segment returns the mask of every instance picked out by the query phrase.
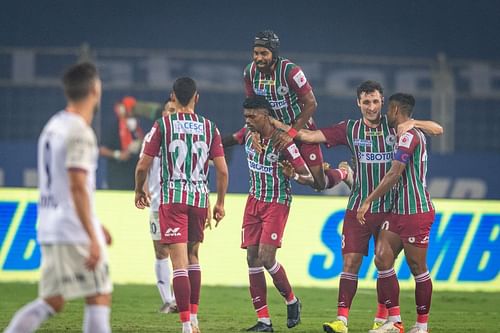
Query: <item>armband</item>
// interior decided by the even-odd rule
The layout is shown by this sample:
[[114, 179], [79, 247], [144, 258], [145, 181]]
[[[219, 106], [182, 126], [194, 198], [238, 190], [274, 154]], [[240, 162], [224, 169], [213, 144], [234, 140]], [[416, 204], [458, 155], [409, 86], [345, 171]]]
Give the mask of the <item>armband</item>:
[[295, 128], [291, 127], [287, 132], [289, 136], [293, 139], [294, 138], [297, 136], [298, 132]]

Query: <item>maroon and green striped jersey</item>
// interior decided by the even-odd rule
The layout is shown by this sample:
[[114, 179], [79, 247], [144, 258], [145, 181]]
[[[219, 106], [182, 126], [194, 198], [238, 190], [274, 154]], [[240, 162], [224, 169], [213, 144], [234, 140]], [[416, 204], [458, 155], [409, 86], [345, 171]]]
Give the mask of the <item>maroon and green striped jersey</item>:
[[292, 142], [281, 151], [277, 151], [272, 144], [272, 139], [262, 139], [263, 152], [259, 153], [252, 148], [252, 136], [248, 130], [245, 137], [245, 148], [250, 175], [250, 187], [249, 194], [259, 200], [265, 202], [271, 202], [289, 205], [291, 202], [291, 185], [289, 180], [283, 173], [282, 168], [279, 164], [279, 160], [289, 160], [292, 166], [296, 169], [305, 165], [305, 164], [296, 145]]
[[[382, 115], [380, 126], [373, 128], [366, 126], [362, 119], [354, 120], [347, 120], [327, 128], [320, 129], [327, 139], [327, 146], [332, 146], [345, 145], [349, 147], [355, 159], [354, 182], [346, 209], [357, 210], [360, 205], [372, 191], [376, 188], [390, 168], [392, 163], [394, 147], [396, 139], [395, 130], [389, 127], [386, 116]], [[392, 205], [392, 191], [390, 191], [383, 196], [372, 202], [370, 212], [375, 213], [390, 212]]]
[[200, 115], [189, 113], [177, 113], [169, 116], [160, 118], [154, 125], [146, 139], [144, 153], [154, 157], [159, 155], [160, 149], [161, 167], [161, 203], [179, 203], [202, 208], [207, 207], [208, 197], [208, 160], [217, 157], [224, 156], [220, 134], [214, 123]]
[[[286, 58], [278, 57], [275, 69], [272, 73], [268, 74], [260, 71], [254, 62], [250, 63], [244, 70], [244, 78], [246, 93], [247, 97], [258, 95], [263, 96], [268, 100], [273, 109], [272, 116], [286, 124], [292, 124], [302, 111], [299, 102], [299, 97], [303, 96], [313, 90], [309, 83], [301, 68]], [[307, 122], [307, 128], [313, 125], [312, 119]]]
[[426, 178], [428, 159], [425, 134], [418, 129], [414, 128], [403, 135], [399, 138], [393, 159], [406, 164], [405, 170], [399, 180], [395, 187], [394, 194], [394, 202], [393, 213], [400, 214], [414, 214], [427, 212], [435, 210], [429, 194], [426, 188]]

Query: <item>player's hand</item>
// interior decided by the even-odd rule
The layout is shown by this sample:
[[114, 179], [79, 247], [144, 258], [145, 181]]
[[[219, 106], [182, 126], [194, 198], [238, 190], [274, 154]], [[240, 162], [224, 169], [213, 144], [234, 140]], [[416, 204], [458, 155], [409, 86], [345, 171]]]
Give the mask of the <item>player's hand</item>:
[[260, 133], [253, 131], [251, 131], [252, 141], [252, 148], [259, 154], [261, 154], [263, 151], [263, 147], [261, 143], [261, 140]]
[[216, 221], [215, 227], [217, 227], [220, 221], [224, 218], [225, 214], [225, 212], [223, 204], [216, 204], [213, 209], [213, 217]]
[[90, 241], [89, 248], [89, 254], [85, 262], [85, 265], [88, 270], [93, 270], [95, 269], [100, 258], [100, 248], [98, 243], [96, 239], [92, 238]]
[[295, 173], [296, 173], [295, 170], [290, 162], [286, 160], [282, 160], [284, 161], [280, 161], [279, 164], [282, 168], [283, 174], [290, 179], [294, 177]]
[[210, 204], [210, 202], [207, 202], [207, 216], [205, 222], [204, 229], [212, 229], [211, 220], [212, 222], [212, 210]]
[[112, 237], [109, 231], [105, 226], [101, 225], [102, 230], [104, 234], [105, 240], [105, 241], [108, 246], [112, 244]]
[[150, 206], [150, 198], [146, 192], [142, 190], [140, 191], [135, 190], [135, 206], [140, 209], [143, 209]]
[[399, 137], [408, 131], [414, 128], [415, 126], [415, 121], [414, 119], [410, 119], [398, 125], [397, 130], [397, 136]]
[[358, 222], [363, 225], [366, 223], [365, 214], [368, 210], [370, 205], [368, 202], [364, 201], [360, 207], [358, 208], [356, 217], [357, 217]]
[[281, 130], [276, 130], [273, 135], [273, 146], [279, 151], [285, 148], [289, 143], [293, 141], [292, 137], [286, 132], [285, 132]]

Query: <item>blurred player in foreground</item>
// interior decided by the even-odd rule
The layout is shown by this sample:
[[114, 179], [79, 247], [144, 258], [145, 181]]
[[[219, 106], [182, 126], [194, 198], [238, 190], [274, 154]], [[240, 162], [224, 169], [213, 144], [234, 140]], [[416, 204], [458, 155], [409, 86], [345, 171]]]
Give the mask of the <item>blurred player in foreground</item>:
[[161, 239], [161, 246], [169, 248], [173, 269], [173, 288], [184, 333], [200, 332], [197, 316], [201, 284], [201, 270], [198, 257], [198, 248], [204, 237], [203, 233], [208, 211], [208, 160], [213, 160], [217, 176], [217, 201], [213, 210], [213, 215], [218, 224], [225, 215], [224, 202], [228, 180], [228, 172], [219, 132], [214, 123], [200, 115], [195, 114], [195, 109], [199, 96], [196, 90], [196, 84], [191, 78], [183, 77], [175, 81], [171, 97], [176, 109], [175, 113], [156, 121], [146, 142], [143, 156], [139, 160], [136, 170], [135, 203], [138, 208], [142, 209], [150, 205], [150, 198], [144, 190], [146, 178], [154, 158], [161, 153], [162, 196], [160, 201], [159, 216]]
[[38, 172], [40, 196], [38, 206], [38, 240], [41, 245], [42, 257], [38, 299], [26, 305], [17, 312], [4, 332], [10, 333], [33, 332], [46, 320], [62, 310], [66, 300], [85, 297], [85, 306], [83, 324], [83, 333], [104, 333], [111, 332], [109, 319], [112, 287], [108, 272], [108, 263], [105, 246], [111, 242], [110, 236], [97, 219], [94, 206], [95, 173], [97, 166], [98, 151], [95, 134], [90, 126], [94, 115], [100, 104], [101, 94], [101, 82], [96, 67], [89, 63], [82, 63], [70, 67], [63, 76], [64, 91], [68, 102], [66, 109], [55, 114], [44, 127], [38, 142]]
[[[293, 292], [284, 269], [276, 259], [277, 249], [281, 247], [282, 239], [290, 208], [291, 199], [291, 189], [289, 180], [283, 173], [280, 160], [288, 160], [297, 172], [297, 178], [307, 178], [311, 184], [313, 179], [293, 140], [289, 142], [282, 151], [278, 151], [273, 145], [272, 136], [275, 130], [270, 121], [271, 106], [267, 100], [261, 96], [246, 98], [243, 105], [247, 131], [245, 135], [245, 146], [250, 174], [250, 188], [243, 219], [241, 247], [247, 249], [247, 261], [249, 269], [250, 292], [252, 300], [258, 319], [257, 323], [246, 331], [263, 332], [273, 332], [272, 325], [266, 299], [267, 291], [264, 269], [269, 272], [277, 289], [285, 299], [287, 306], [287, 327], [291, 328], [299, 324], [300, 320], [301, 303]], [[251, 135], [251, 131], [258, 132], [261, 142], [262, 152], [258, 152], [252, 148], [255, 136]]]
[[[394, 266], [395, 259], [400, 251], [404, 250], [406, 260], [415, 279], [415, 294], [417, 317], [416, 324], [406, 333], [428, 333], [427, 326], [432, 294], [432, 283], [426, 261], [430, 230], [434, 221], [435, 213], [434, 207], [426, 188], [426, 178], [428, 159], [425, 136], [419, 129], [413, 128], [400, 136], [395, 151], [391, 167], [376, 188], [371, 192], [358, 209], [357, 218], [361, 224], [367, 223], [365, 215], [374, 201], [386, 194], [394, 187], [394, 204], [390, 215], [382, 225], [376, 247], [376, 256], [375, 261], [378, 271], [378, 290], [389, 312], [388, 321], [380, 327], [368, 332], [373, 333], [405, 333], [401, 320], [399, 302], [399, 285]], [[387, 115], [389, 127], [396, 128], [404, 122], [410, 120], [415, 102], [414, 96], [408, 94], [398, 93], [390, 97]]]

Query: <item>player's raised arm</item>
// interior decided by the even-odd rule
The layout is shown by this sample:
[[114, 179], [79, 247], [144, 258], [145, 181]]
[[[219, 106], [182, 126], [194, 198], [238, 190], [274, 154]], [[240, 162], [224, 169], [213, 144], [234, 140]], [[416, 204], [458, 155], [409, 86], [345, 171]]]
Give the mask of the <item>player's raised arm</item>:
[[429, 135], [438, 136], [444, 133], [443, 127], [439, 124], [433, 121], [425, 120], [420, 120], [410, 119], [398, 125], [397, 130], [397, 134], [399, 138], [404, 133], [414, 128], [418, 128], [422, 130], [425, 134]]

